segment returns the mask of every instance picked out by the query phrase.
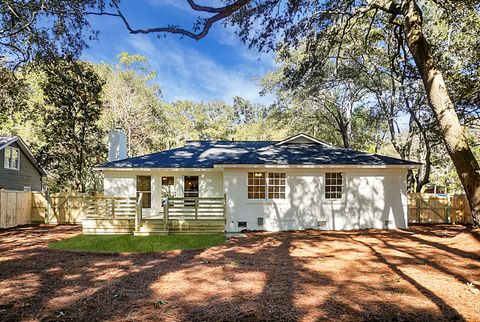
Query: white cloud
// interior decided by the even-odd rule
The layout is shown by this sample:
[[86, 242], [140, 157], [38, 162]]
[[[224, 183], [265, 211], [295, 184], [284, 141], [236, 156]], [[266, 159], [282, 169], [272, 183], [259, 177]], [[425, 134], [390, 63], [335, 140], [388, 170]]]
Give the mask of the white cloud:
[[[176, 39], [169, 38], [155, 39], [143, 36], [130, 36], [127, 41], [135, 51], [147, 57], [153, 67], [158, 73], [157, 79], [167, 100], [171, 101], [183, 99], [200, 100], [211, 100], [220, 99], [231, 103], [233, 96], [241, 96], [255, 102], [268, 104], [274, 99], [270, 96], [259, 96], [260, 88], [254, 79], [262, 76], [266, 67], [259, 61], [252, 62], [247, 59], [234, 66], [223, 66], [215, 61], [210, 57], [193, 48], [186, 46]], [[267, 67], [272, 63], [266, 62]]]

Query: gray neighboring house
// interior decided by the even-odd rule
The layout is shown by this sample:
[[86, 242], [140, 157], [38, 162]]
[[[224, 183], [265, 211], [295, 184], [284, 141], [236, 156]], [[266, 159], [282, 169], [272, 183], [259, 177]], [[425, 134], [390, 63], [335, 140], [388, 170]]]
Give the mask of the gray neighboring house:
[[43, 187], [43, 178], [48, 175], [45, 171], [38, 163], [28, 147], [20, 137], [16, 136], [0, 136], [0, 189], [23, 191], [41, 191]]

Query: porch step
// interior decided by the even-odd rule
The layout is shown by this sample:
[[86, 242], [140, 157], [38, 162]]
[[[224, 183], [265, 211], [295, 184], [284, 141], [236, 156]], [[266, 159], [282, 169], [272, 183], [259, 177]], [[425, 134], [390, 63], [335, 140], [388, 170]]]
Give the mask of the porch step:
[[223, 220], [218, 220], [214, 221], [189, 221], [183, 222], [175, 221], [169, 222], [169, 233], [174, 234], [200, 234], [225, 233], [225, 224]]
[[134, 231], [134, 236], [139, 236], [160, 235], [167, 235], [169, 232], [168, 228], [166, 228], [163, 219], [144, 219], [142, 221], [138, 231]]
[[169, 229], [168, 234], [185, 234], [183, 235], [190, 234], [196, 234], [194, 235], [201, 234], [220, 234], [225, 232], [225, 230], [224, 229], [212, 230], [204, 230], [206, 229], [199, 230], [195, 230], [189, 229], [187, 230], [170, 230]]
[[161, 235], [167, 235], [169, 234], [168, 230], [152, 230], [144, 231], [140, 230], [138, 231], [134, 231], [133, 234], [135, 236], [144, 236]]

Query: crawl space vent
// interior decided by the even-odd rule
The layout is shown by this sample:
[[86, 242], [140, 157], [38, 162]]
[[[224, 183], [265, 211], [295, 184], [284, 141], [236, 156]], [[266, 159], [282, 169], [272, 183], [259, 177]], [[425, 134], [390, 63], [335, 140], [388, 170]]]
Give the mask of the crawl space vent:
[[239, 221], [238, 223], [238, 227], [241, 228], [246, 228], [247, 226], [247, 222], [245, 221]]
[[327, 221], [323, 220], [324, 221], [317, 221], [317, 226], [320, 228], [326, 228], [327, 224]]
[[259, 226], [263, 226], [264, 224], [264, 218], [262, 217], [258, 217], [257, 220], [257, 225]]

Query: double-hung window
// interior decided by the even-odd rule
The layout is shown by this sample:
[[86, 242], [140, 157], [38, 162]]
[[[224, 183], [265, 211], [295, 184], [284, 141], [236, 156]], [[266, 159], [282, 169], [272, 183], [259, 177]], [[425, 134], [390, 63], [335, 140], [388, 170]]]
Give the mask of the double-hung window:
[[9, 169], [19, 170], [20, 168], [20, 151], [18, 148], [12, 147], [6, 147], [4, 150], [4, 168]]
[[338, 172], [334, 172], [336, 173], [325, 173], [325, 199], [340, 199], [342, 198], [343, 188], [343, 177], [342, 173]]
[[266, 173], [264, 172], [249, 172], [248, 175], [248, 199], [265, 199], [266, 197]]
[[285, 199], [285, 198], [286, 177], [285, 173], [268, 173], [268, 199]]
[[149, 176], [137, 176], [137, 183], [136, 187], [137, 191], [137, 200], [140, 194], [141, 192], [142, 194], [142, 208], [151, 208], [151, 177]]
[[248, 172], [248, 199], [285, 199], [286, 176], [285, 173], [277, 173], [255, 172]]

